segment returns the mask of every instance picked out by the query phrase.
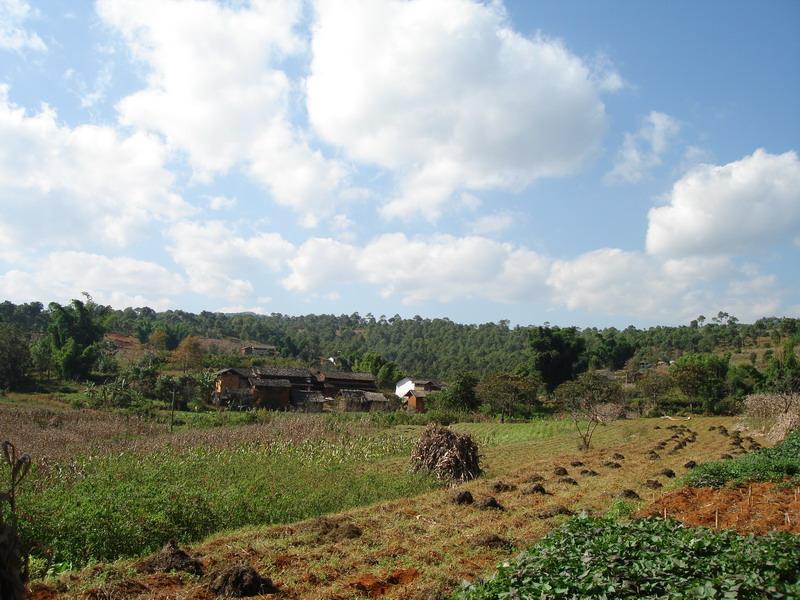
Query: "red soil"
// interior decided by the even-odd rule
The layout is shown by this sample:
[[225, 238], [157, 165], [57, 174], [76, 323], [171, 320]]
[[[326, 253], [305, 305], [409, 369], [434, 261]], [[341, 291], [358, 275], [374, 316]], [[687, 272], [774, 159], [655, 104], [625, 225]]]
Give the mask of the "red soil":
[[780, 487], [772, 483], [754, 483], [742, 487], [727, 489], [685, 487], [666, 494], [642, 511], [641, 516], [657, 516], [673, 518], [692, 526], [733, 529], [741, 533], [764, 534], [774, 531], [785, 531], [800, 534], [800, 487]]
[[393, 571], [382, 578], [376, 576], [371, 574], [363, 574], [356, 577], [350, 585], [356, 590], [367, 593], [372, 598], [379, 598], [389, 593], [393, 586], [407, 584], [415, 580], [419, 575], [419, 571], [412, 567], [405, 569], [400, 569]]

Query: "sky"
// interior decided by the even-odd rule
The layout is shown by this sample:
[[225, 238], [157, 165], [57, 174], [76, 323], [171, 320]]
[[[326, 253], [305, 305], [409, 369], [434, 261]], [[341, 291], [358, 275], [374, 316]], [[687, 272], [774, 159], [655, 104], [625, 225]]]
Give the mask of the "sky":
[[87, 291], [100, 303], [121, 307], [295, 314], [320, 313], [447, 317], [455, 321], [596, 326], [679, 324], [724, 310], [747, 323], [764, 316], [800, 316], [800, 3], [793, 0], [630, 1], [314, 0], [0, 0], [0, 300], [65, 302]]

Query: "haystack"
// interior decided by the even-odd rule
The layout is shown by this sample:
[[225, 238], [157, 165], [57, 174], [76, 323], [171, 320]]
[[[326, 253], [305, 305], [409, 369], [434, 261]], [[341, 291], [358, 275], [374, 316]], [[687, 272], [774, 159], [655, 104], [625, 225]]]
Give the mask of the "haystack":
[[411, 461], [414, 472], [424, 470], [433, 474], [440, 480], [454, 483], [467, 481], [477, 478], [481, 472], [479, 461], [479, 449], [473, 438], [467, 434], [461, 434], [436, 424], [431, 424], [424, 431], [412, 454]]

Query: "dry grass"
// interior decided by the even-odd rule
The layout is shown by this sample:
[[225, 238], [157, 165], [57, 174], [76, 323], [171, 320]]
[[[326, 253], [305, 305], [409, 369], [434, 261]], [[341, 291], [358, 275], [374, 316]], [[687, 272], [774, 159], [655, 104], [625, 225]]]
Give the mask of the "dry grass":
[[[541, 511], [561, 505], [573, 510], [605, 512], [625, 488], [635, 490], [644, 501], [656, 500], [675, 482], [657, 474], [667, 467], [682, 475], [686, 460], [702, 461], [721, 454], [728, 440], [707, 428], [712, 424], [733, 427], [733, 418], [696, 418], [685, 424], [697, 433], [697, 441], [672, 454], [662, 452], [659, 459], [649, 460], [645, 455], [673, 434], [668, 422], [655, 419], [617, 422], [600, 428], [594, 438], [592, 451], [577, 452], [575, 436], [566, 433], [546, 440], [514, 442], [484, 449], [485, 477], [458, 487], [471, 492], [477, 501], [493, 494], [505, 510], [482, 510], [473, 505], [455, 505], [451, 501], [452, 490], [443, 490], [346, 512], [327, 519], [327, 525], [317, 519], [290, 525], [243, 530], [210, 538], [192, 549], [208, 573], [224, 563], [246, 562], [271, 579], [282, 591], [282, 598], [330, 599], [380, 597], [426, 599], [444, 597], [461, 582], [492, 572], [497, 562], [529, 546], [559, 522], [561, 517], [543, 519], [538, 516]], [[55, 586], [66, 599], [80, 597], [89, 587], [100, 591], [115, 586], [129, 590], [128, 597], [149, 598], [208, 598], [204, 580], [188, 576], [153, 577], [133, 573], [131, 563], [119, 563], [62, 578]], [[329, 530], [331, 521], [356, 527], [361, 535], [333, 537], [320, 533]], [[523, 494], [527, 480], [537, 473], [543, 477], [542, 484], [551, 495]], [[562, 484], [553, 469], [564, 466], [579, 485]], [[616, 452], [625, 456], [619, 470], [603, 466]], [[500, 479], [514, 489], [502, 492], [491, 491], [490, 485]], [[643, 485], [647, 479], [661, 479], [664, 489], [653, 491]], [[508, 541], [509, 545], [483, 543], [493, 535]], [[593, 469], [598, 476], [581, 477], [581, 469]], [[398, 460], [395, 468], [408, 468]], [[584, 466], [570, 465], [579, 460]]]

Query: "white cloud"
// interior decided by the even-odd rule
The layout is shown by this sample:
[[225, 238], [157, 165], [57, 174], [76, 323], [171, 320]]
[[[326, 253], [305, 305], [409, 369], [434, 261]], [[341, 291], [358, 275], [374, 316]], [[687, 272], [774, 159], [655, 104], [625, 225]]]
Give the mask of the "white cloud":
[[25, 27], [25, 23], [37, 14], [25, 0], [0, 0], [0, 49], [18, 51], [29, 50], [43, 52], [47, 50], [47, 46], [36, 33], [28, 31]]
[[573, 259], [554, 261], [547, 283], [553, 291], [553, 300], [572, 310], [580, 309], [596, 314], [634, 316], [653, 321], [684, 322], [703, 312], [724, 310], [746, 321], [777, 313], [782, 305], [780, 290], [775, 276], [762, 274], [753, 266], [738, 266], [728, 259], [699, 257], [666, 260], [640, 252], [634, 252], [613, 248], [603, 248], [583, 254]]
[[191, 290], [197, 293], [237, 301], [250, 297], [255, 290], [253, 281], [280, 270], [294, 251], [293, 245], [275, 233], [259, 233], [249, 237], [240, 236], [223, 221], [211, 221], [204, 223], [181, 222], [172, 226], [168, 233], [171, 240], [170, 252], [174, 261], [186, 270]]
[[641, 127], [634, 133], [626, 133], [621, 147], [617, 155], [612, 171], [607, 174], [606, 179], [613, 182], [618, 182], [622, 181], [632, 183], [641, 180], [648, 172], [662, 163], [662, 158], [674, 137], [680, 132], [680, 124], [673, 117], [653, 110], [647, 117]]
[[110, 127], [83, 125], [73, 128], [60, 124], [54, 111], [45, 105], [38, 113], [30, 114], [8, 101], [8, 86], [0, 86], [0, 200], [4, 217], [30, 245], [56, 241], [75, 243], [97, 240], [116, 246], [124, 246], [152, 219], [168, 221], [189, 213], [192, 209], [172, 190], [173, 175], [164, 167], [168, 157], [165, 147], [154, 137], [141, 133], [124, 137]]
[[208, 198], [208, 206], [213, 210], [228, 210], [233, 208], [236, 206], [237, 202], [235, 198], [228, 197], [220, 195], [219, 195]]
[[702, 165], [690, 171], [674, 184], [667, 205], [650, 209], [646, 247], [650, 254], [677, 257], [695, 255], [733, 254], [789, 240], [800, 232], [800, 160], [795, 152], [774, 155], [760, 149], [740, 160], [723, 165]]
[[60, 251], [49, 254], [26, 270], [13, 269], [0, 276], [0, 296], [20, 302], [34, 299], [66, 301], [80, 296], [83, 291], [89, 292], [99, 303], [110, 304], [116, 307], [133, 306], [149, 306], [162, 310], [173, 305], [170, 296], [181, 293], [185, 287], [184, 279], [158, 264], [122, 256], [110, 257], [82, 252]]
[[289, 262], [291, 273], [282, 281], [285, 287], [293, 291], [304, 292], [354, 283], [376, 284], [384, 296], [399, 296], [406, 303], [434, 300], [442, 302], [471, 298], [482, 298], [502, 302], [527, 300], [542, 290], [549, 263], [545, 258], [527, 249], [476, 236], [458, 238], [442, 234], [429, 239], [409, 238], [401, 233], [380, 235], [362, 248], [327, 238], [316, 238], [306, 241]]
[[399, 178], [399, 191], [383, 208], [383, 216], [408, 218], [419, 214], [435, 220], [455, 191], [496, 188], [519, 189], [538, 178], [571, 174], [596, 150], [606, 125], [605, 108], [599, 97], [600, 85], [589, 67], [558, 41], [542, 37], [526, 38], [512, 30], [501, 4], [454, 0], [402, 1], [392, 0], [318, 0], [312, 34], [312, 63], [307, 85], [307, 105], [312, 126], [328, 142], [344, 149], [351, 158], [395, 171]]
[[495, 234], [503, 232], [512, 226], [515, 218], [510, 213], [504, 212], [498, 212], [491, 214], [482, 216], [474, 220], [471, 226], [471, 230], [474, 234], [483, 235]]
[[342, 164], [325, 158], [311, 147], [304, 134], [291, 124], [292, 98], [297, 91], [279, 64], [282, 59], [303, 50], [303, 42], [294, 29], [302, 12], [299, 0], [261, 0], [223, 5], [205, 0], [100, 0], [97, 5], [101, 18], [123, 36], [134, 57], [147, 66], [147, 87], [122, 99], [118, 105], [121, 122], [163, 134], [170, 145], [185, 151], [198, 179], [207, 179], [241, 164], [257, 180], [267, 187], [277, 202], [301, 210], [307, 224], [312, 225], [317, 215], [332, 211], [347, 172]]

